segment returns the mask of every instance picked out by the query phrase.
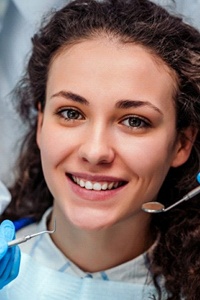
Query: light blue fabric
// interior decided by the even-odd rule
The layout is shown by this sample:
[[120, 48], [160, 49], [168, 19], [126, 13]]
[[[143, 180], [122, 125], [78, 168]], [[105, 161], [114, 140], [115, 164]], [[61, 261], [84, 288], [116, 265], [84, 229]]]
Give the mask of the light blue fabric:
[[195, 27], [200, 30], [200, 19], [199, 15], [200, 9], [200, 0], [174, 0], [176, 1], [168, 0], [150, 0], [153, 2], [162, 6], [167, 9], [170, 13], [178, 15], [182, 17], [185, 22]]
[[[80, 278], [64, 273], [59, 272], [41, 265], [34, 261], [31, 257], [26, 254], [22, 254], [22, 262], [19, 276], [11, 283], [2, 290], [0, 292], [0, 299], [9, 300], [63, 300], [123, 300], [140, 300], [157, 299], [156, 295], [156, 291], [154, 287], [128, 283], [108, 281], [99, 280], [88, 278]], [[163, 300], [166, 299], [163, 295]]]
[[41, 21], [42, 15], [48, 14], [48, 11], [58, 9], [68, 2], [70, 0], [0, 0], [0, 116], [1, 132], [0, 155], [0, 162], [1, 166], [0, 171], [0, 178], [9, 185], [13, 182], [14, 178], [13, 166], [19, 151], [19, 145], [17, 142], [23, 135], [26, 129], [16, 112], [12, 104], [12, 96], [11, 92], [22, 75], [26, 64], [28, 55], [31, 48], [31, 37], [37, 30]]
[[[113, 267], [100, 271], [90, 273], [86, 272], [80, 268], [60, 251], [53, 242], [49, 234], [41, 235], [30, 240], [26, 243], [20, 244], [20, 247], [23, 253], [25, 253], [29, 255], [35, 260], [42, 265], [60, 272], [66, 273], [69, 275], [81, 278], [88, 277], [99, 280], [107, 280], [120, 282], [146, 284], [152, 284], [152, 277], [149, 271], [148, 266], [147, 252], [148, 253], [152, 252], [151, 247], [154, 248], [154, 244], [144, 253], [128, 261]], [[43, 214], [41, 221], [37, 223], [36, 222], [24, 227], [17, 232], [17, 238], [28, 235], [48, 229], [47, 224], [52, 212], [52, 206]], [[164, 283], [164, 278], [162, 280]]]
[[11, 200], [11, 196], [5, 185], [0, 181], [0, 215], [1, 215], [7, 206], [10, 202]]

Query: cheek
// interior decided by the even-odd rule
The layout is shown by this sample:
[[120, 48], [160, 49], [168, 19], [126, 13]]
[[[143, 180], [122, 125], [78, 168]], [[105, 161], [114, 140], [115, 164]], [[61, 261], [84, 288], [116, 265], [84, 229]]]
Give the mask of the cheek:
[[58, 140], [52, 130], [46, 130], [45, 126], [43, 126], [41, 131], [40, 138], [40, 151], [42, 166], [44, 174], [48, 175], [48, 172], [51, 172], [51, 169], [56, 167], [60, 158], [61, 153], [60, 149], [61, 145], [60, 141]]
[[43, 160], [55, 161], [61, 159], [61, 157], [68, 153], [72, 147], [72, 140], [71, 135], [67, 134], [67, 132], [65, 129], [61, 130], [56, 130], [58, 129], [54, 126], [49, 126], [49, 125], [44, 123], [44, 124], [41, 131], [40, 140], [40, 149]]
[[[121, 143], [121, 157], [123, 154], [123, 159], [132, 171], [137, 173], [138, 175], [145, 176], [153, 176], [153, 174], [160, 175], [164, 171], [163, 177], [169, 169], [173, 158], [173, 147], [171, 142], [166, 138], [154, 139], [156, 138], [147, 138], [145, 139], [138, 139], [132, 142], [126, 143], [128, 142]], [[128, 144], [129, 146], [124, 147]]]

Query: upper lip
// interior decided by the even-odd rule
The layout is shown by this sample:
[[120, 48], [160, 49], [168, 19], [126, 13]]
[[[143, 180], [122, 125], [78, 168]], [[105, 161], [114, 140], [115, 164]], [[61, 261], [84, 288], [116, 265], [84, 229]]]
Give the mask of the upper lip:
[[68, 176], [74, 176], [80, 178], [84, 180], [99, 182], [105, 181], [108, 182], [126, 182], [128, 181], [122, 178], [111, 176], [99, 175], [95, 175], [84, 173], [74, 172], [72, 173], [67, 173]]

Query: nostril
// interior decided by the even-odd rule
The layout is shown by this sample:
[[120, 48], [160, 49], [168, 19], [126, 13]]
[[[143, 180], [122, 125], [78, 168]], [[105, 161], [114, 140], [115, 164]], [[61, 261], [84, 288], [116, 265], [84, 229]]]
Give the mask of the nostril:
[[79, 156], [83, 162], [85, 162], [89, 163], [93, 165], [105, 164], [109, 164], [113, 162], [114, 158], [114, 152], [113, 154], [112, 150], [104, 151], [97, 151], [97, 149], [93, 149], [95, 148], [88, 150], [87, 152], [82, 150], [79, 151]]
[[104, 164], [108, 164], [112, 162], [115, 156], [114, 153], [113, 149], [110, 145], [108, 140], [107, 142], [105, 135], [105, 131], [103, 134], [101, 130], [95, 130], [92, 127], [90, 136], [85, 139], [83, 143], [80, 146], [78, 150], [78, 155], [80, 159], [84, 162], [86, 162], [93, 165]]

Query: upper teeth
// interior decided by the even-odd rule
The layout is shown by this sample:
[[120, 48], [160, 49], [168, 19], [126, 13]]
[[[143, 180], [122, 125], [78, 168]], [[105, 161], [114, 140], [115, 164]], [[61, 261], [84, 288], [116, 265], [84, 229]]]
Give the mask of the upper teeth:
[[113, 188], [117, 188], [119, 186], [120, 182], [94, 182], [88, 181], [78, 178], [74, 176], [72, 176], [73, 180], [80, 186], [86, 188], [84, 189], [100, 191], [101, 190], [105, 190], [109, 189], [109, 190]]

